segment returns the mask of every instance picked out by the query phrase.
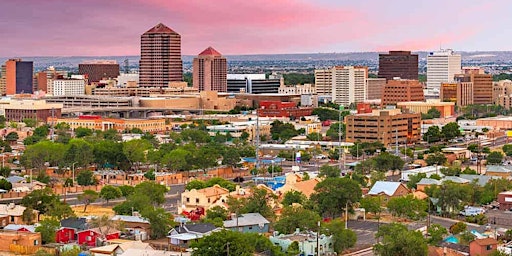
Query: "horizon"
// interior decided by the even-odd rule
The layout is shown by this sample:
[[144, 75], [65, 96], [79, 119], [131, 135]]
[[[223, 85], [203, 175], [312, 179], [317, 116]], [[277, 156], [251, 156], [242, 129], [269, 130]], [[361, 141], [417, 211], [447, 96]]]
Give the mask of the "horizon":
[[[2, 2], [0, 10], [0, 26], [4, 29], [3, 36], [8, 39], [0, 44], [0, 55], [25, 57], [36, 56], [137, 56], [140, 51], [140, 35], [158, 23], [164, 23], [182, 36], [182, 55], [194, 56], [210, 45], [226, 56], [239, 55], [329, 53], [384, 52], [390, 50], [431, 51], [441, 48], [451, 48], [458, 52], [473, 51], [509, 51], [510, 32], [508, 25], [512, 20], [507, 11], [512, 3], [504, 0], [488, 1], [409, 1], [405, 0], [385, 1], [343, 2], [332, 0], [309, 1], [305, 0], [283, 0], [279, 1], [257, 0], [252, 1], [230, 0], [219, 2], [199, 2], [183, 0], [114, 0], [105, 2], [100, 0], [78, 0], [74, 1], [58, 0], [47, 1], [24, 0], [22, 5], [19, 1]], [[449, 19], [455, 15], [457, 19]]]

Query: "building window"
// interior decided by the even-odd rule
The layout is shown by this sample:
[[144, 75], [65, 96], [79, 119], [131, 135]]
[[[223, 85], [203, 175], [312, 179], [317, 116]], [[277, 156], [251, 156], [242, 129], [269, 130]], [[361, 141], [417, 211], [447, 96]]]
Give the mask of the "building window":
[[14, 216], [10, 216], [10, 222], [15, 222], [15, 217]]
[[197, 199], [195, 201], [197, 205], [199, 202], [199, 198], [195, 198]]
[[486, 247], [486, 251], [487, 249], [488, 251], [493, 249], [492, 246], [493, 245], [487, 245]]
[[186, 200], [187, 204], [188, 203], [190, 202], [190, 198], [187, 197]]
[[39, 243], [39, 241], [38, 240], [34, 240], [34, 245], [38, 245]]

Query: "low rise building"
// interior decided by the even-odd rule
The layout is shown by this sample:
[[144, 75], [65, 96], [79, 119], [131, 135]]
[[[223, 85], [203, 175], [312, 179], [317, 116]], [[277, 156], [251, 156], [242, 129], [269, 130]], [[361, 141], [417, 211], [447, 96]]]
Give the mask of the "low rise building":
[[296, 191], [300, 192], [309, 198], [315, 191], [314, 189], [316, 185], [320, 182], [320, 178], [314, 178], [307, 180], [302, 180], [302, 176], [299, 175], [294, 173], [287, 173], [285, 177], [285, 183], [282, 187], [278, 188], [276, 192], [277, 192], [282, 195], [286, 194], [287, 192]]
[[15, 99], [8, 99], [6, 100], [0, 100], [0, 114], [5, 116], [6, 120], [9, 121], [20, 122], [24, 119], [28, 118], [37, 120], [39, 122], [46, 122], [47, 118], [52, 116], [57, 117], [61, 117], [61, 113], [63, 106], [62, 104], [54, 103], [49, 103], [44, 100], [22, 99], [21, 100]]
[[271, 125], [267, 122], [261, 122], [257, 125], [257, 121], [248, 121], [246, 122], [234, 122], [224, 125], [217, 125], [207, 126], [207, 129], [210, 135], [213, 136], [218, 133], [225, 135], [229, 133], [232, 137], [236, 138], [240, 138], [244, 133], [247, 133], [249, 141], [253, 141], [256, 139], [258, 127], [259, 125], [259, 135], [262, 136], [270, 137], [271, 133], [270, 132]]
[[512, 191], [506, 191], [498, 194], [497, 199], [497, 200], [499, 204], [499, 209], [502, 210], [508, 210], [512, 209]]
[[[12, 203], [8, 203], [10, 204], [0, 204], [0, 219], [1, 227], [5, 227], [9, 224], [28, 224], [23, 219], [23, 214], [26, 209], [26, 207]], [[33, 210], [33, 219], [36, 220], [38, 219], [38, 212], [37, 210]]]
[[220, 200], [223, 195], [229, 195], [229, 190], [219, 186], [220, 185], [214, 185], [214, 186], [198, 190], [194, 189], [190, 190], [185, 190], [181, 195], [181, 203], [182, 205], [179, 210], [181, 212], [185, 211], [189, 212], [198, 208], [203, 208], [205, 212], [210, 206]]
[[368, 193], [368, 195], [373, 196], [380, 196], [384, 197], [384, 202], [386, 202], [391, 198], [404, 196], [410, 193], [410, 191], [404, 184], [400, 182], [378, 181], [372, 186], [372, 187]]
[[292, 234], [284, 234], [274, 235], [269, 237], [270, 241], [281, 248], [283, 252], [287, 252], [288, 248], [292, 243], [297, 242], [299, 245], [300, 255], [317, 255], [318, 252], [320, 256], [321, 255], [328, 255], [334, 253], [333, 243], [332, 236], [328, 236], [323, 234], [318, 235], [314, 232], [296, 232]]
[[73, 130], [79, 127], [86, 128], [94, 130], [98, 130], [105, 131], [111, 129], [117, 130], [118, 132], [129, 131], [136, 128], [141, 130], [145, 132], [153, 133], [166, 131], [167, 127], [165, 123], [165, 119], [127, 119], [107, 118], [103, 118], [100, 116], [80, 116], [77, 118], [57, 118], [49, 117], [47, 122], [51, 125], [56, 125], [60, 123], [64, 123], [69, 125], [71, 130]]
[[246, 214], [242, 214], [239, 216], [234, 215], [231, 219], [223, 222], [224, 228], [245, 233], [265, 233], [269, 232], [269, 228], [270, 222], [259, 213], [248, 213]]
[[26, 254], [34, 254], [38, 251], [41, 246], [41, 233], [23, 232], [14, 231], [8, 230], [0, 230], [0, 252], [9, 252], [15, 255]]
[[400, 143], [413, 143], [419, 141], [421, 138], [421, 118], [420, 114], [403, 112], [399, 109], [387, 109], [383, 110], [373, 110], [371, 114], [363, 114], [349, 115], [345, 117], [346, 129], [346, 142], [355, 142], [359, 141], [364, 142], [372, 142], [379, 141], [386, 145], [397, 142]]
[[505, 179], [509, 179], [512, 175], [512, 166], [491, 165], [487, 165], [485, 175], [488, 176], [493, 176], [500, 177]]
[[483, 256], [490, 255], [497, 250], [498, 245], [498, 241], [496, 239], [490, 238], [485, 238], [481, 239], [476, 239], [470, 242], [469, 245], [470, 251], [469, 255], [472, 256]]
[[431, 109], [437, 109], [440, 113], [442, 118], [446, 117], [450, 117], [454, 115], [455, 107], [455, 102], [442, 102], [439, 100], [428, 100], [425, 102], [398, 102], [397, 105], [398, 108], [407, 109], [413, 113], [418, 113], [425, 114]]
[[260, 101], [260, 107], [257, 111], [260, 117], [283, 117], [298, 118], [306, 116], [310, 116], [312, 114], [313, 108], [307, 107], [298, 107], [295, 102], [289, 102], [267, 101]]
[[111, 218], [112, 221], [121, 222], [125, 230], [127, 230], [130, 234], [134, 236], [135, 240], [147, 240], [151, 234], [151, 230], [150, 223], [147, 219], [134, 214], [133, 216], [127, 215], [116, 215]]
[[190, 242], [196, 241], [205, 236], [209, 235], [213, 232], [221, 230], [214, 225], [210, 223], [196, 223], [194, 224], [181, 224], [177, 227], [172, 229], [169, 232], [169, 236], [167, 236], [170, 245], [175, 246], [181, 248], [187, 248]]

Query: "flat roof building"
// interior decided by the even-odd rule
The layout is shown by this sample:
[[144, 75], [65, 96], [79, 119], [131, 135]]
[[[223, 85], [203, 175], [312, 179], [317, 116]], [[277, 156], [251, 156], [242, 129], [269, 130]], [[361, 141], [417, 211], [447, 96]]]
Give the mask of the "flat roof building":
[[398, 102], [397, 105], [398, 108], [407, 109], [411, 112], [414, 113], [426, 114], [429, 110], [433, 108], [437, 109], [440, 113], [442, 118], [454, 116], [454, 110], [455, 102], [442, 102], [439, 100], [428, 100], [425, 102], [414, 101], [408, 102]]
[[382, 99], [383, 91], [386, 84], [386, 78], [367, 78], [367, 83], [366, 81], [367, 90], [366, 88], [367, 95], [366, 100], [378, 100]]
[[98, 60], [94, 61], [86, 62], [79, 64], [79, 75], [86, 75], [87, 79], [89, 83], [96, 83], [105, 78], [109, 79], [110, 78], [117, 78], [120, 73], [119, 69], [119, 65], [116, 61], [112, 60]]
[[435, 52], [430, 52], [427, 57], [427, 95], [439, 96], [441, 83], [446, 82], [450, 82], [454, 81], [454, 75], [461, 73], [461, 55], [455, 53], [452, 49], [448, 49]]
[[392, 80], [397, 77], [404, 79], [418, 80], [418, 54], [413, 54], [409, 51], [389, 51], [389, 54], [379, 54], [379, 63], [378, 78], [384, 78], [387, 80]]
[[20, 59], [10, 59], [5, 62], [5, 79], [5, 91], [2, 92], [3, 95], [10, 95], [27, 93], [28, 94], [33, 94], [33, 61], [23, 61]]
[[278, 93], [279, 88], [283, 83], [283, 79], [266, 79], [264, 74], [227, 74], [227, 92], [234, 93], [262, 94]]
[[398, 79], [394, 80], [388, 80], [384, 87], [382, 99], [382, 106], [395, 105], [399, 102], [420, 101], [424, 101], [425, 99], [423, 92], [423, 88], [418, 80], [410, 80]]

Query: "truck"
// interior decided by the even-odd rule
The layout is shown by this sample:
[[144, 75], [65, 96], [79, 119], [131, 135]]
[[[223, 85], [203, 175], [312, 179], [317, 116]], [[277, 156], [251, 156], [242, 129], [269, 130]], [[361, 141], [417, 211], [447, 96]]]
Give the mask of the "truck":
[[466, 217], [471, 216], [475, 216], [481, 214], [485, 214], [485, 209], [482, 207], [477, 207], [468, 206], [464, 207], [464, 210], [460, 211], [460, 215], [462, 215]]

